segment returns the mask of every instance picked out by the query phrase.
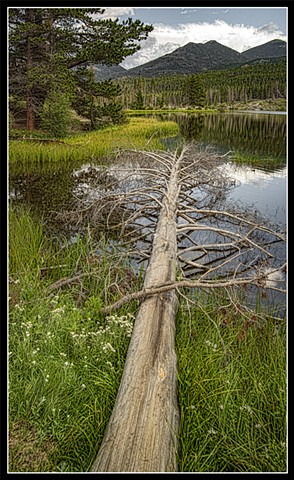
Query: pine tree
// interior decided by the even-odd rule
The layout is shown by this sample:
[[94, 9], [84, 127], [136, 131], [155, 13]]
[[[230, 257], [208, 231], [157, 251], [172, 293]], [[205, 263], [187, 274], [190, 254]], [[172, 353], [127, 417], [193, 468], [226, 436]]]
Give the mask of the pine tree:
[[27, 121], [27, 128], [31, 130], [35, 129], [37, 112], [42, 106], [48, 93], [52, 88], [52, 82], [58, 83], [61, 89], [74, 90], [76, 81], [74, 67], [94, 63], [103, 63], [107, 65], [119, 64], [127, 56], [136, 52], [140, 47], [139, 42], [147, 37], [149, 32], [154, 28], [150, 25], [145, 25], [138, 20], [129, 19], [125, 21], [96, 19], [104, 11], [100, 8], [9, 8], [9, 69], [10, 95], [14, 98], [21, 98], [26, 100], [25, 112]]
[[115, 85], [109, 80], [98, 82], [95, 81], [94, 73], [92, 68], [85, 67], [79, 67], [75, 72], [75, 76], [78, 86], [76, 96], [73, 102], [74, 109], [81, 115], [90, 120], [91, 130], [102, 124], [102, 117], [107, 117], [111, 123], [119, 123], [123, 120], [124, 116], [122, 112], [122, 105], [113, 100], [122, 93], [119, 85]]
[[187, 104], [192, 107], [202, 107], [205, 105], [205, 101], [206, 93], [202, 82], [199, 76], [200, 75], [190, 75], [187, 77], [186, 86], [185, 84], [186, 92]]
[[132, 106], [135, 109], [139, 110], [144, 108], [144, 100], [143, 95], [141, 89], [139, 89], [136, 94], [135, 100]]

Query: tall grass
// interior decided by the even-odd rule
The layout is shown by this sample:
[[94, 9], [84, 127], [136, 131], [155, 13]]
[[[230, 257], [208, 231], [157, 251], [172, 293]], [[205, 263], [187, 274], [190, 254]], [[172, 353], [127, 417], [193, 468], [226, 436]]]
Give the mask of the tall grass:
[[131, 118], [127, 124], [118, 126], [114, 126], [91, 132], [85, 133], [62, 139], [64, 143], [60, 143], [48, 142], [44, 143], [36, 141], [9, 140], [9, 163], [19, 162], [23, 163], [30, 162], [47, 162], [70, 161], [72, 162], [82, 160], [84, 161], [95, 160], [103, 156], [108, 155], [118, 148], [141, 148], [154, 149], [163, 148], [159, 137], [176, 135], [178, 132], [178, 125], [174, 122], [161, 122], [152, 118]]
[[[107, 317], [101, 313], [101, 307], [118, 293], [110, 287], [114, 280], [123, 289], [129, 286], [123, 284], [128, 268], [124, 263], [120, 265], [121, 279], [117, 271], [111, 270], [109, 253], [102, 241], [95, 266], [88, 261], [93, 257], [93, 245], [87, 240], [78, 239], [75, 244], [59, 249], [44, 240], [41, 225], [35, 223], [27, 211], [10, 211], [10, 274], [11, 282], [9, 290], [9, 393], [10, 471], [88, 471], [92, 462], [114, 404], [133, 323], [132, 307], [127, 312]], [[78, 272], [86, 275], [79, 281], [60, 291], [48, 289], [57, 279], [75, 276]], [[26, 231], [25, 243], [22, 244], [22, 233]], [[46, 245], [46, 255], [43, 250]]]
[[[277, 323], [270, 318], [263, 321], [255, 320], [250, 323], [245, 318], [233, 316], [226, 317], [226, 322], [218, 311], [216, 298], [207, 303], [202, 303], [201, 308], [193, 308], [189, 313], [183, 304], [180, 310], [177, 327], [177, 344], [179, 368], [179, 402], [181, 410], [181, 422], [179, 463], [180, 471], [193, 472], [284, 472], [286, 468], [286, 336], [284, 323]], [[225, 354], [218, 335], [221, 334], [227, 353]], [[213, 317], [218, 329], [209, 321], [207, 314]]]
[[[128, 263], [118, 261], [114, 249], [110, 253], [107, 243], [102, 239], [98, 245], [89, 238], [79, 238], [75, 244], [58, 245], [45, 237], [41, 223], [34, 220], [28, 210], [15, 211], [13, 207], [10, 212], [10, 223], [9, 348], [9, 472], [88, 472], [96, 454], [113, 407], [122, 373], [137, 306], [136, 302], [121, 308], [117, 314], [106, 317], [102, 312], [102, 307], [114, 301], [122, 293], [139, 288], [141, 278], [132, 277]], [[180, 304], [177, 322], [176, 343], [179, 366], [179, 403], [181, 414], [179, 469], [183, 472], [265, 472], [286, 471], [286, 424], [285, 420], [286, 400], [286, 336], [284, 324], [269, 320], [255, 322], [247, 329], [242, 318], [228, 317], [225, 324], [215, 299], [200, 308]], [[61, 278], [70, 278], [81, 275], [78, 280], [58, 289], [51, 288]], [[230, 355], [224, 355], [219, 339], [219, 332]], [[207, 314], [213, 316], [219, 330], [207, 319]]]
[[9, 268], [10, 272], [18, 272], [19, 275], [26, 273], [30, 270], [34, 270], [42, 257], [42, 248], [44, 244], [44, 239], [42, 225], [38, 222], [34, 220], [30, 213], [26, 210], [22, 209], [18, 212], [11, 208], [9, 210], [9, 223], [11, 227], [9, 234]]

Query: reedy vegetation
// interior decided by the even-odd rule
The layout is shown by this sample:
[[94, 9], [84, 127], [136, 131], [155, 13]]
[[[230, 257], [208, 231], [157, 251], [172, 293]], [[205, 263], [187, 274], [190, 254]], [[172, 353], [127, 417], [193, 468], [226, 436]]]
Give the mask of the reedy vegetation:
[[118, 148], [123, 148], [125, 147], [154, 149], [162, 147], [159, 137], [176, 135], [178, 132], [178, 127], [175, 122], [169, 121], [165, 122], [161, 122], [151, 118], [132, 118], [127, 124], [108, 127], [95, 131], [76, 135], [62, 139], [63, 143], [32, 141], [10, 140], [9, 145], [9, 162], [12, 164], [40, 162], [52, 163], [55, 162], [94, 161], [113, 152]]
[[[35, 220], [31, 212], [24, 209], [19, 211], [12, 206], [10, 210], [10, 237], [9, 250], [11, 282], [9, 292], [9, 391], [10, 471], [88, 471], [96, 453], [113, 407], [123, 368], [137, 303], [133, 302], [119, 310], [116, 315], [106, 316], [101, 310], [120, 296], [123, 291], [139, 288], [142, 280], [141, 275], [125, 282], [130, 266], [120, 260], [119, 252], [114, 249], [110, 254], [103, 236], [98, 246], [89, 237], [63, 246], [46, 237], [40, 220]], [[223, 471], [240, 472], [259, 471], [286, 471], [286, 335], [284, 321], [276, 322], [269, 316], [250, 318], [223, 308], [224, 301], [211, 296], [206, 300], [194, 292], [192, 298], [197, 304], [191, 307], [182, 299], [178, 315], [176, 342], [179, 366], [178, 382], [181, 417], [179, 464], [180, 471], [199, 472]], [[73, 277], [77, 272], [85, 274], [78, 281], [58, 290], [47, 288], [62, 277]], [[99, 246], [100, 252], [96, 262], [88, 262]], [[219, 340], [220, 331], [227, 351], [225, 356]], [[214, 324], [209, 320], [213, 316]]]

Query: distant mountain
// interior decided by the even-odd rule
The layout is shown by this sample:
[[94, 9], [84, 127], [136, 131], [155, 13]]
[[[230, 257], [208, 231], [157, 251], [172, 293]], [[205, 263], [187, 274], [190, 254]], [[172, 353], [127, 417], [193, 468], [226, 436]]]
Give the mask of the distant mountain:
[[94, 64], [90, 66], [93, 68], [94, 72], [94, 76], [96, 81], [101, 81], [115, 78], [125, 76], [127, 71], [127, 70], [120, 65], [106, 66], [108, 65], [100, 64]]
[[286, 42], [276, 39], [259, 46], [251, 48], [242, 53], [241, 55], [248, 60], [253, 61], [251, 60], [266, 59], [271, 59], [286, 56]]
[[181, 74], [194, 74], [209, 70], [213, 70], [236, 66], [244, 63], [244, 59], [240, 53], [213, 40], [203, 43], [189, 43], [184, 46], [177, 49], [173, 52], [165, 55], [140, 66], [127, 70], [127, 76], [134, 76], [155, 77], [164, 75]]
[[93, 65], [96, 81], [124, 77], [157, 77], [166, 75], [185, 74], [195, 74], [211, 70], [222, 70], [237, 67], [247, 63], [263, 61], [270, 61], [282, 57], [286, 57], [286, 42], [279, 40], [273, 40], [257, 47], [252, 48], [240, 53], [213, 40], [203, 43], [189, 43], [177, 49], [170, 54], [166, 54], [154, 60], [128, 70], [119, 65], [117, 66], [107, 67], [103, 65]]

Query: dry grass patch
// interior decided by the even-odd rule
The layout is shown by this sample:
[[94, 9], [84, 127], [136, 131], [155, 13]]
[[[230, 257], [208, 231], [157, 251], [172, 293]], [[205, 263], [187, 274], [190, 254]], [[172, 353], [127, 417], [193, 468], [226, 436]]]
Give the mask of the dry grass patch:
[[49, 457], [54, 448], [54, 444], [48, 440], [41, 440], [36, 429], [28, 424], [24, 421], [18, 421], [13, 423], [9, 431], [9, 472], [34, 472], [49, 471], [50, 463]]

